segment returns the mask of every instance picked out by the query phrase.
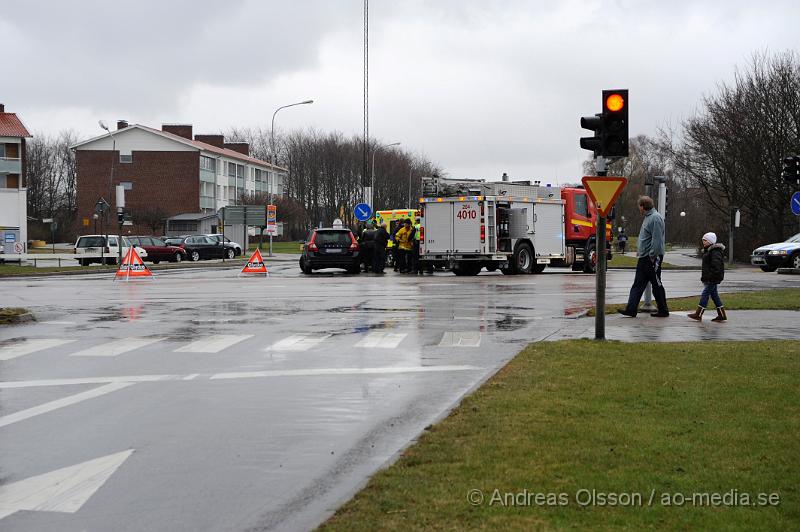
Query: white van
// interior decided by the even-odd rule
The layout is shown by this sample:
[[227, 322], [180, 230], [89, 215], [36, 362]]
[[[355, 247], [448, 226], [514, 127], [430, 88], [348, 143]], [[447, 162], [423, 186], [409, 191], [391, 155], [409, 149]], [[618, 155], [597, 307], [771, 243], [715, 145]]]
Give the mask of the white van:
[[[106, 235], [83, 235], [78, 238], [74, 247], [74, 253], [77, 255], [85, 255], [85, 257], [75, 257], [81, 266], [87, 266], [93, 262], [109, 264], [117, 264], [120, 253], [119, 246], [120, 235], [107, 235], [108, 241], [106, 243]], [[130, 241], [126, 237], [122, 237], [122, 257], [126, 255], [131, 245]], [[136, 251], [142, 259], [147, 258], [147, 252], [141, 247], [135, 246]]]

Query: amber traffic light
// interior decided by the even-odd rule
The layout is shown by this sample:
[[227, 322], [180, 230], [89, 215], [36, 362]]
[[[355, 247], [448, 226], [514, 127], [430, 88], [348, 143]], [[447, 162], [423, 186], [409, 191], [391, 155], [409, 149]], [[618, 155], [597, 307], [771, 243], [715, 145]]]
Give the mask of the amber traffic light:
[[595, 132], [593, 137], [584, 137], [579, 140], [581, 148], [593, 151], [596, 157], [600, 156], [609, 158], [624, 157], [628, 156], [628, 89], [621, 90], [602, 90], [602, 112], [592, 116], [581, 118], [581, 127]]

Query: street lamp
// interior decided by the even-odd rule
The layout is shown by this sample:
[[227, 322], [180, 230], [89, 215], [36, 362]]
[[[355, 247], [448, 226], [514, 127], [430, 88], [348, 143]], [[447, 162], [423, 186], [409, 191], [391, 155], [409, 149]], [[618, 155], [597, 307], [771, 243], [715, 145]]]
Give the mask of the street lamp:
[[371, 183], [371, 188], [369, 201], [370, 207], [374, 208], [374, 203], [373, 199], [374, 197], [375, 175], [375, 156], [377, 152], [381, 149], [394, 146], [397, 146], [401, 144], [401, 142], [395, 142], [393, 143], [387, 144], [376, 147], [373, 152], [372, 160]]
[[[301, 105], [305, 105], [314, 103], [314, 100], [307, 100], [282, 106], [276, 109], [272, 115], [270, 139], [271, 151], [270, 161], [273, 166], [273, 176], [272, 187], [269, 187], [269, 177], [268, 180], [268, 185], [269, 189], [268, 193], [271, 205], [273, 202], [273, 191], [275, 188], [275, 175], [274, 168], [277, 164], [274, 134], [274, 129], [275, 117], [280, 110], [290, 107]], [[272, 233], [270, 233], [270, 239], [269, 256], [272, 256]], [[262, 230], [261, 238], [263, 238], [263, 232]]]
[[[109, 128], [107, 124], [103, 120], [99, 120], [98, 125], [110, 135], [112, 140], [112, 158], [110, 175], [109, 184], [109, 193], [108, 197], [111, 198], [113, 191], [113, 185], [114, 163], [115, 155], [116, 151], [115, 144], [116, 139], [113, 136], [113, 132]], [[105, 246], [109, 246], [108, 227], [106, 226], [105, 242]], [[121, 254], [121, 242], [118, 242], [118, 244]], [[102, 215], [105, 217], [105, 210]]]

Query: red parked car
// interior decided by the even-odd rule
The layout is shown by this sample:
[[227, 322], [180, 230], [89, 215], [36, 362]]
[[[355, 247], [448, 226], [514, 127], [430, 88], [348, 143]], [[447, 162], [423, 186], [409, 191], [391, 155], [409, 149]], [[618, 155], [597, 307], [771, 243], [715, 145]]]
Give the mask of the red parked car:
[[127, 238], [137, 246], [144, 248], [147, 253], [147, 260], [152, 261], [155, 265], [161, 261], [176, 262], [180, 262], [187, 259], [188, 255], [186, 251], [178, 246], [168, 245], [165, 241], [158, 237], [144, 236], [132, 236]]

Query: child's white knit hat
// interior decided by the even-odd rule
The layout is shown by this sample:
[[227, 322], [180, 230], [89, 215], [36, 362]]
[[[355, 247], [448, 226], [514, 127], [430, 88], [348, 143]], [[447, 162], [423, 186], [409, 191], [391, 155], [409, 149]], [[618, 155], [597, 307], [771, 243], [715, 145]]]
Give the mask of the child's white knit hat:
[[713, 232], [708, 232], [703, 235], [702, 239], [707, 241], [712, 245], [716, 243], [717, 241], [717, 237], [715, 233]]

